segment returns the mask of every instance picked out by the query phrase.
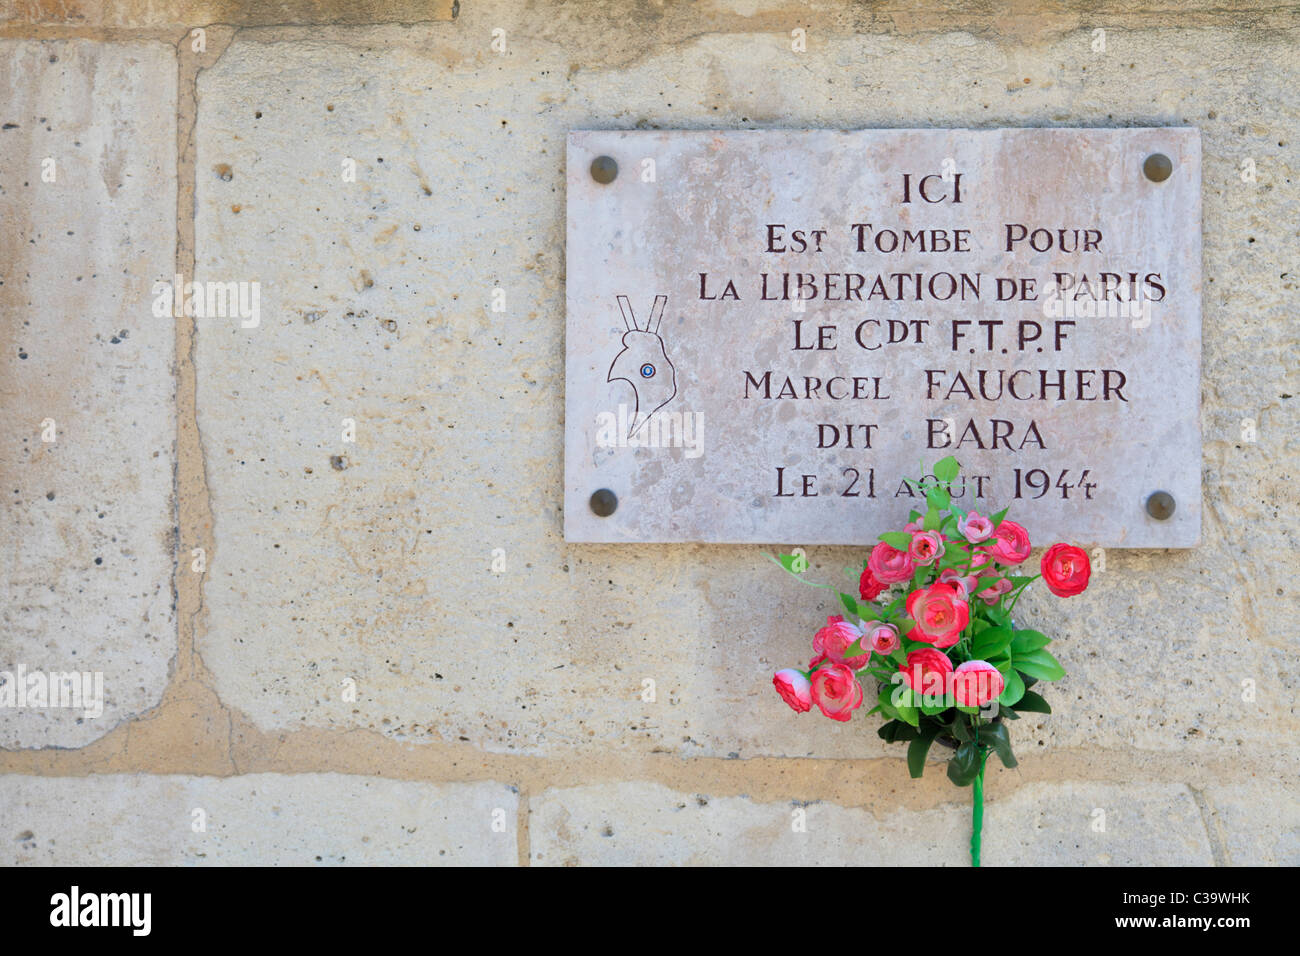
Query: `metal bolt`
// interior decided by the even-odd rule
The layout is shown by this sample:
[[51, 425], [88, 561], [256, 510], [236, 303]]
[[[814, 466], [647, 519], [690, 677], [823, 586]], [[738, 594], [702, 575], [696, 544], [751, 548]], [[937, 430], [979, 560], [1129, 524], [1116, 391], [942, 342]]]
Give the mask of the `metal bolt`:
[[1163, 491], [1157, 491], [1149, 496], [1146, 502], [1146, 511], [1152, 517], [1158, 520], [1166, 520], [1172, 516], [1177, 506], [1172, 495]]
[[1173, 164], [1169, 157], [1161, 153], [1154, 153], [1146, 158], [1143, 165], [1143, 172], [1148, 179], [1153, 182], [1163, 182], [1169, 178], [1173, 170]]
[[589, 170], [593, 179], [602, 184], [608, 184], [614, 181], [618, 174], [618, 163], [610, 156], [601, 156], [594, 159]]
[[600, 517], [608, 517], [616, 511], [618, 504], [617, 496], [610, 489], [600, 489], [592, 494], [590, 500], [590, 506], [593, 513]]

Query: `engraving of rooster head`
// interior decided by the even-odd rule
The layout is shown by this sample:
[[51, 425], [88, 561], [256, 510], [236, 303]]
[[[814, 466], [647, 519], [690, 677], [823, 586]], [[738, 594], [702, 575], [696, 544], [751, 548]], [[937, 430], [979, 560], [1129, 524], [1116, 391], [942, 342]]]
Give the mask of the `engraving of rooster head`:
[[607, 378], [608, 383], [620, 380], [628, 382], [633, 390], [636, 404], [635, 413], [630, 423], [628, 437], [633, 436], [655, 412], [672, 400], [676, 393], [675, 369], [667, 354], [658, 330], [667, 299], [664, 294], [655, 297], [651, 313], [644, 328], [638, 326], [627, 295], [618, 295], [617, 299], [627, 331], [622, 336], [622, 349], [612, 362]]

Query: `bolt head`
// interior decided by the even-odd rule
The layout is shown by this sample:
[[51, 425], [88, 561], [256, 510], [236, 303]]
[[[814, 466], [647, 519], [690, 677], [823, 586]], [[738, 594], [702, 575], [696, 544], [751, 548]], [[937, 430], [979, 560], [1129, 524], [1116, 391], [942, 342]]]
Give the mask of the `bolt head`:
[[1146, 158], [1143, 165], [1144, 176], [1153, 182], [1163, 182], [1171, 176], [1173, 169], [1173, 164], [1169, 157], [1161, 153], [1154, 153]]

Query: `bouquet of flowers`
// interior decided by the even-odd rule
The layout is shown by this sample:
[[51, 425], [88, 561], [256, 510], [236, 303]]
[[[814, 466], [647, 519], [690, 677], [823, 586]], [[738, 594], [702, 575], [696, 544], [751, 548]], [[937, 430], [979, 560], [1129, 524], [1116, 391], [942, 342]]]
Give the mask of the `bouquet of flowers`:
[[[1021, 712], [1051, 713], [1047, 700], [1031, 689], [1038, 681], [1059, 680], [1066, 672], [1047, 647], [1052, 641], [1039, 631], [1017, 627], [1011, 612], [1029, 584], [1041, 577], [1054, 596], [1071, 597], [1086, 589], [1091, 571], [1086, 551], [1068, 544], [1056, 543], [1044, 553], [1037, 576], [1013, 572], [1031, 556], [1029, 534], [1002, 511], [989, 515], [963, 510], [951, 497], [960, 464], [951, 456], [936, 463], [932, 476], [907, 481], [914, 494], [925, 498], [925, 511], [912, 510], [902, 531], [883, 533], [862, 568], [857, 597], [839, 592], [841, 604], [854, 621], [835, 614], [813, 635], [813, 654], [807, 670], [788, 668], [775, 673], [773, 683], [783, 700], [799, 714], [817, 707], [827, 718], [847, 722], [864, 701], [864, 679], [876, 704], [865, 713], [880, 713], [885, 721], [877, 733], [888, 742], [907, 742], [909, 774], [920, 778], [933, 742], [952, 749], [946, 771], [953, 784], [973, 787], [972, 864], [979, 866], [985, 762], [993, 751], [1007, 768], [1017, 766], [1007, 726]], [[797, 577], [806, 566], [799, 556], [781, 555], [778, 562]]]

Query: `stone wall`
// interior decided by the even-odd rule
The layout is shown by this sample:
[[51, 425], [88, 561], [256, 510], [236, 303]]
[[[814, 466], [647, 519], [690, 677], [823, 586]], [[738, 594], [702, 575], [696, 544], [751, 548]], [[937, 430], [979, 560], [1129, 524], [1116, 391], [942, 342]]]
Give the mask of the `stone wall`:
[[[844, 725], [790, 713], [770, 690], [770, 673], [801, 655], [826, 601], [744, 546], [567, 546], [562, 537], [565, 133], [578, 128], [1198, 126], [1204, 145], [1203, 544], [1191, 551], [1112, 551], [1085, 598], [1022, 602], [1070, 672], [1052, 693], [1056, 714], [1015, 724], [1019, 769], [990, 769], [985, 861], [1064, 864], [1300, 864], [1296, 629], [1296, 261], [1297, 12], [1265, 3], [1060, 3], [480, 2], [144, 2], [0, 0], [0, 463], [5, 551], [0, 670], [103, 672], [104, 713], [36, 707], [0, 709], [0, 835], [5, 863], [965, 863], [969, 791], [952, 789], [937, 762], [920, 782], [864, 719]], [[156, 281], [259, 282], [260, 322], [154, 314]], [[810, 547], [811, 574], [831, 580], [859, 551]]]

